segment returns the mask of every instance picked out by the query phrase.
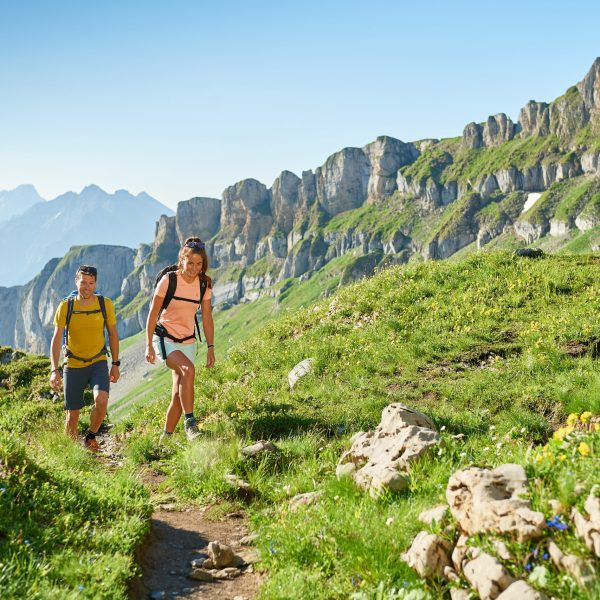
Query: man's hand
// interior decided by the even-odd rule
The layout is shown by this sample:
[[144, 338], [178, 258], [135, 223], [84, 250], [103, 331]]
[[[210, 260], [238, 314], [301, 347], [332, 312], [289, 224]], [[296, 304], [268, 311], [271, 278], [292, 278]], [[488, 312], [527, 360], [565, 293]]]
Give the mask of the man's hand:
[[116, 383], [120, 377], [120, 373], [119, 366], [113, 364], [111, 367], [109, 377], [111, 383]]
[[51, 372], [50, 379], [50, 385], [52, 389], [58, 392], [61, 390], [63, 382], [61, 371], [56, 369]]

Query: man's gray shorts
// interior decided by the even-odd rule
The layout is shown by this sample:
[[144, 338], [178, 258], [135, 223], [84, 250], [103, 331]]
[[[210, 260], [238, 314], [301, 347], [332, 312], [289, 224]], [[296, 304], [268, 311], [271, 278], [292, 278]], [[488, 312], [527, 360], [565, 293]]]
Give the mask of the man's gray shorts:
[[65, 367], [63, 376], [64, 386], [64, 404], [66, 410], [79, 410], [83, 408], [84, 404], [84, 391], [87, 385], [94, 391], [99, 390], [109, 392], [109, 374], [107, 361], [102, 360], [88, 366], [79, 368], [71, 368]]

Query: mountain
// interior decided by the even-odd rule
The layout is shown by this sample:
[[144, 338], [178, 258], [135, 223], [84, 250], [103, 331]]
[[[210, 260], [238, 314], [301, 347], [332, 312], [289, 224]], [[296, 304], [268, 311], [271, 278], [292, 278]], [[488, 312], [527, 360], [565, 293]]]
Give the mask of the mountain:
[[23, 213], [31, 207], [44, 200], [38, 193], [34, 186], [27, 184], [18, 187], [12, 190], [0, 190], [0, 225], [10, 219]]
[[154, 236], [156, 220], [163, 214], [170, 215], [174, 212], [143, 192], [135, 196], [124, 190], [119, 190], [110, 195], [95, 185], [90, 185], [79, 193], [69, 192], [47, 202], [36, 203], [20, 214], [0, 225], [0, 255], [4, 258], [0, 264], [0, 285], [11, 286], [25, 283], [35, 276], [50, 258], [63, 256], [71, 246], [87, 244], [106, 244], [135, 247], [144, 240], [151, 240]]
[[[459, 137], [405, 142], [385, 135], [361, 148], [345, 148], [329, 157], [321, 167], [296, 174], [284, 170], [270, 188], [255, 179], [246, 179], [226, 188], [221, 199], [200, 197], [180, 202], [174, 215], [162, 214], [158, 220], [153, 243], [140, 245], [135, 252], [132, 271], [124, 275], [117, 301], [120, 335], [130, 335], [143, 329], [154, 278], [160, 268], [175, 261], [181, 242], [193, 232], [207, 242], [215, 305], [222, 308], [268, 295], [286, 294], [290, 278], [309, 278], [334, 259], [344, 263], [339, 283], [343, 285], [372, 274], [380, 267], [412, 261], [449, 258], [488, 249], [521, 247], [533, 244], [548, 251], [588, 252], [600, 249], [600, 57], [581, 81], [551, 103], [531, 101], [521, 110], [517, 123], [502, 113], [490, 117], [483, 123], [468, 123]], [[22, 304], [24, 291], [19, 287], [0, 291], [0, 302], [8, 306], [12, 300]], [[19, 347], [31, 349], [26, 336], [19, 338]], [[12, 344], [9, 332], [17, 330], [9, 322], [5, 344]], [[86, 195], [102, 194], [98, 188], [86, 188]], [[93, 235], [88, 227], [84, 243], [91, 243]], [[115, 227], [124, 220], [115, 218]], [[66, 216], [55, 219], [62, 224]], [[102, 225], [100, 217], [92, 222]]]

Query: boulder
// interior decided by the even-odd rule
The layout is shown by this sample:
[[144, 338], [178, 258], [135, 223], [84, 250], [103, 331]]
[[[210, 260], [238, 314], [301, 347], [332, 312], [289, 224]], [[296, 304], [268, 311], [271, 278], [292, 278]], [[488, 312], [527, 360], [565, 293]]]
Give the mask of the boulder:
[[499, 600], [547, 600], [547, 596], [531, 587], [525, 580], [518, 580], [511, 585], [496, 598]]
[[551, 561], [558, 569], [566, 571], [577, 583], [581, 588], [587, 588], [596, 582], [596, 575], [593, 562], [571, 554], [566, 554], [562, 552], [555, 542], [550, 541], [548, 545], [548, 551]]
[[600, 497], [596, 496], [593, 489], [584, 503], [585, 510], [588, 514], [587, 519], [575, 506], [572, 510], [571, 514], [575, 527], [576, 534], [582, 539], [590, 551], [600, 558]]
[[[384, 489], [401, 490], [407, 486], [408, 480], [407, 471], [410, 463], [439, 442], [439, 436], [432, 422], [428, 417], [401, 404], [396, 403], [388, 405], [383, 411], [381, 422], [375, 430], [364, 432], [357, 436], [349, 450], [342, 455], [337, 469], [338, 477], [343, 472], [347, 473], [351, 471], [355, 482], [363, 489], [368, 489], [375, 496]], [[347, 467], [347, 463], [352, 463], [352, 468]]]
[[444, 520], [447, 515], [449, 511], [449, 506], [445, 505], [440, 505], [427, 510], [420, 513], [418, 519], [420, 522], [428, 525], [432, 525], [435, 522], [439, 524]]
[[301, 507], [305, 506], [309, 506], [317, 502], [319, 498], [323, 495], [323, 491], [313, 491], [315, 492], [310, 492], [299, 494], [290, 499], [289, 505], [292, 512], [294, 512]]
[[475, 467], [471, 467], [454, 473], [449, 480], [446, 492], [446, 497], [453, 515], [462, 530], [469, 535], [488, 533], [510, 534], [521, 542], [541, 537], [545, 526], [544, 514], [530, 510], [529, 501], [522, 499], [527, 493], [527, 477], [522, 466], [514, 464], [505, 464], [492, 470]]
[[300, 378], [312, 372], [313, 358], [307, 358], [296, 364], [294, 368], [288, 373], [288, 383], [291, 389], [293, 389]]
[[420, 577], [427, 578], [434, 576], [440, 577], [444, 577], [444, 569], [452, 567], [449, 554], [451, 547], [448, 541], [434, 534], [429, 533], [425, 531], [421, 531], [415, 538], [411, 546], [401, 557], [409, 566], [416, 570]]
[[254, 457], [260, 455], [260, 454], [277, 453], [279, 452], [278, 448], [271, 442], [266, 440], [260, 440], [254, 444], [242, 448], [241, 452], [243, 456], [250, 457]]
[[231, 548], [227, 545], [217, 541], [213, 541], [208, 544], [207, 552], [212, 563], [213, 567], [219, 569], [233, 565], [234, 561], [234, 554]]
[[507, 570], [497, 559], [490, 555], [482, 552], [477, 558], [466, 563], [464, 570], [464, 576], [471, 585], [477, 592], [481, 600], [494, 600], [515, 581]]

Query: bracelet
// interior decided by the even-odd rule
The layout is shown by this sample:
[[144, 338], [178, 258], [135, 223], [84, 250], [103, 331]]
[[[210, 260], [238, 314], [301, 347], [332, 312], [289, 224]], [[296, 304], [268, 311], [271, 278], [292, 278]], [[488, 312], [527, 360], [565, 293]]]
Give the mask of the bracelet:
[[210, 347], [214, 348], [214, 344], [207, 344], [207, 348], [212, 348]]
[[62, 374], [62, 370], [59, 366], [59, 368], [55, 368], [51, 370], [51, 373], [57, 372]]

